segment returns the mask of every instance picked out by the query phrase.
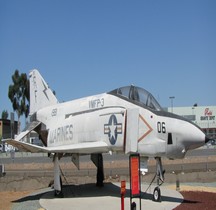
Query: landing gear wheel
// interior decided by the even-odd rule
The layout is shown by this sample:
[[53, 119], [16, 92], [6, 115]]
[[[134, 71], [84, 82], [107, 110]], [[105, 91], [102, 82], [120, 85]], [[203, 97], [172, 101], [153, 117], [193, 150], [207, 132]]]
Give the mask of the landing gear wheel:
[[153, 196], [153, 201], [157, 202], [161, 202], [161, 192], [159, 187], [157, 187], [154, 189]]

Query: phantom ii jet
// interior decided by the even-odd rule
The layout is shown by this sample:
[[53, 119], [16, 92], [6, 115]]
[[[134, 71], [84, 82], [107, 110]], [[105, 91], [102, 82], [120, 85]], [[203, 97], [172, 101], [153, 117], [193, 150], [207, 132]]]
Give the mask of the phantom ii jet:
[[[162, 166], [161, 158], [166, 157], [170, 159], [184, 158], [187, 151], [197, 148], [205, 144], [208, 140], [199, 127], [186, 119], [180, 116], [164, 111], [151, 93], [141, 88], [132, 85], [119, 88], [109, 92], [74, 100], [67, 102], [59, 103], [52, 91], [37, 70], [32, 70], [29, 75], [30, 83], [30, 124], [28, 128], [19, 134], [15, 140], [11, 139], [5, 141], [22, 151], [33, 152], [45, 152], [53, 155], [54, 169], [54, 184], [55, 194], [58, 195], [62, 189], [59, 164], [59, 159], [65, 156], [71, 156], [74, 163], [79, 169], [79, 156], [82, 155], [90, 154], [92, 160], [97, 167], [97, 185], [103, 185], [103, 162], [102, 153], [110, 153], [139, 154], [141, 157], [141, 163], [151, 157], [156, 159], [157, 186], [154, 191], [153, 197], [156, 201], [160, 199], [160, 193], [159, 182], [164, 180], [164, 172]], [[21, 140], [33, 130], [37, 132], [44, 145], [43, 147], [38, 146], [27, 143]]]

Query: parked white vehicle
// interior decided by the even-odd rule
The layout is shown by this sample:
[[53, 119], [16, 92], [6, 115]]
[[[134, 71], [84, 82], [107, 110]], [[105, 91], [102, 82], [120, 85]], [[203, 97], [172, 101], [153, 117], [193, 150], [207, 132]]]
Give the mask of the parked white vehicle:
[[7, 152], [8, 153], [12, 151], [15, 151], [15, 147], [13, 147], [13, 146], [6, 143], [3, 145], [4, 144], [0, 144], [0, 151], [3, 152]]

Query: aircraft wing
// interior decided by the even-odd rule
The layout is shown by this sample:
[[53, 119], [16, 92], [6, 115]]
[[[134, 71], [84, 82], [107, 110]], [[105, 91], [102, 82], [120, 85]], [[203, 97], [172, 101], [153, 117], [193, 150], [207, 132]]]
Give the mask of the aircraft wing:
[[17, 148], [21, 151], [28, 152], [37, 153], [41, 152], [48, 153], [71, 153], [88, 154], [95, 153], [108, 152], [109, 150], [108, 145], [104, 142], [90, 142], [75, 144], [68, 145], [64, 145], [52, 147], [43, 147], [27, 143], [22, 142], [15, 140], [10, 139], [6, 139], [5, 142]]

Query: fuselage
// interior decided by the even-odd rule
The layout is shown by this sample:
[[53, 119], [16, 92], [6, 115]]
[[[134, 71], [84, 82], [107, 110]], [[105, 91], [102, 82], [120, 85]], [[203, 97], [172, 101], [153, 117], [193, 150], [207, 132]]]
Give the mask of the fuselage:
[[80, 144], [90, 142], [104, 141], [107, 145], [107, 151], [118, 152], [125, 152], [128, 140], [132, 144], [140, 155], [150, 157], [161, 157], [165, 156], [172, 159], [179, 158], [183, 158], [188, 150], [202, 146], [205, 142], [205, 135], [200, 128], [182, 117], [167, 112], [163, 110], [151, 94], [143, 89], [132, 86], [127, 86], [110, 92], [61, 103], [43, 108], [37, 111], [36, 117], [38, 121], [42, 122], [48, 132], [47, 142], [47, 146], [51, 147], [63, 145]]

